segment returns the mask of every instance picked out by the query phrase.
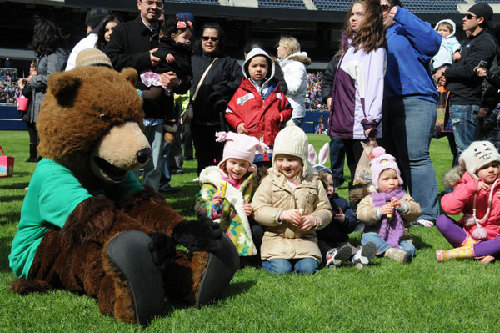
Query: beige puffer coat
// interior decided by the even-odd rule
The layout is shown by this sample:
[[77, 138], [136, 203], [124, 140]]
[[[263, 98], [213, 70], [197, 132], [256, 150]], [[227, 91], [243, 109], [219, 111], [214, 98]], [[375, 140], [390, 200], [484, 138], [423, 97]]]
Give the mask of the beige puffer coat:
[[[268, 169], [268, 175], [262, 181], [252, 200], [255, 221], [264, 226], [265, 231], [262, 242], [261, 251], [261, 260], [284, 259], [294, 259], [313, 258], [321, 263], [321, 254], [317, 244], [316, 230], [322, 229], [331, 222], [332, 216], [331, 206], [319, 177], [309, 169], [305, 180], [300, 183], [296, 189], [292, 190], [288, 184], [284, 175], [273, 169]], [[317, 219], [317, 227], [308, 231], [303, 231], [292, 225], [278, 220], [282, 211], [289, 209], [303, 209], [303, 215], [313, 214]]]

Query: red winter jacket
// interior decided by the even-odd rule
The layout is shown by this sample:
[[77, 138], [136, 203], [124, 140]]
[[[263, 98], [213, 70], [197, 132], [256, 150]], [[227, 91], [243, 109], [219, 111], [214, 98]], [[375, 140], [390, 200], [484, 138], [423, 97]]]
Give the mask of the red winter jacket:
[[264, 101], [257, 90], [249, 79], [245, 78], [230, 101], [227, 108], [225, 116], [229, 124], [236, 129], [239, 124], [244, 123], [249, 135], [263, 140], [265, 144], [272, 146], [281, 124], [285, 124], [292, 114], [292, 109], [285, 95], [281, 91], [279, 87], [279, 83], [273, 80], [270, 84], [267, 96]]
[[[496, 192], [500, 189], [500, 181], [491, 189], [477, 191], [477, 185], [480, 180], [474, 178], [466, 171], [461, 179], [455, 187], [452, 193], [444, 195], [441, 201], [443, 211], [448, 214], [455, 215], [462, 213], [467, 214], [472, 214], [474, 197], [477, 192], [476, 207], [476, 216], [479, 220], [483, 218], [487, 210], [489, 194], [493, 189], [492, 201], [489, 215], [481, 224], [483, 228], [487, 231], [487, 241], [500, 236], [500, 200]], [[458, 223], [463, 225], [464, 229], [470, 234], [476, 229], [476, 224], [468, 226], [464, 225], [463, 217]]]

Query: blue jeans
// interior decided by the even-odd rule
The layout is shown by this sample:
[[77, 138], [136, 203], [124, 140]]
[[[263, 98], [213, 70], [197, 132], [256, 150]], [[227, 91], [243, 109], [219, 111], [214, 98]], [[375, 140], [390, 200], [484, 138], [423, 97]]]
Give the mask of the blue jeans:
[[162, 167], [162, 151], [164, 139], [163, 136], [163, 124], [156, 125], [150, 126], [145, 126], [145, 134], [151, 146], [152, 150], [152, 155], [149, 161], [145, 166], [143, 175], [142, 184], [151, 186], [155, 191], [158, 191], [160, 182]]
[[439, 206], [437, 198], [437, 182], [434, 168], [429, 153], [429, 148], [436, 119], [436, 104], [426, 100], [415, 98], [407, 98], [403, 99], [394, 99], [387, 103], [385, 112], [384, 129], [383, 147], [396, 156], [403, 180], [414, 200], [420, 204], [422, 210], [421, 219], [435, 220], [439, 214]]
[[480, 128], [477, 116], [480, 106], [478, 105], [450, 105], [450, 117], [452, 122], [453, 132], [459, 156], [473, 141], [480, 139]]
[[344, 145], [342, 139], [330, 135], [331, 142], [330, 140], [330, 157], [332, 176], [334, 183], [336, 187], [340, 185], [344, 180], [344, 173], [345, 151]]
[[318, 265], [317, 261], [312, 258], [305, 258], [303, 259], [295, 260], [277, 259], [262, 261], [262, 268], [269, 273], [277, 275], [286, 274], [292, 272], [292, 262], [296, 262], [293, 266], [294, 271], [298, 274], [312, 274], [317, 271]]
[[[361, 244], [364, 245], [369, 242], [373, 242], [377, 248], [377, 253], [380, 254], [384, 252], [392, 246], [384, 240], [381, 236], [374, 232], [368, 232], [363, 234], [361, 240]], [[402, 241], [398, 244], [404, 251], [413, 257], [415, 255], [416, 249], [411, 241]]]

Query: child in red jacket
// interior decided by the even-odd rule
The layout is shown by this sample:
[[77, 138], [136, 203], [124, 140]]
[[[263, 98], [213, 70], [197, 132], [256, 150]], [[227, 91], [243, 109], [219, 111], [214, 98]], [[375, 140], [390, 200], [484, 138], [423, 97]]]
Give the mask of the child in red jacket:
[[463, 152], [459, 159], [460, 166], [451, 170], [445, 175], [444, 180], [447, 184], [455, 186], [453, 192], [445, 195], [441, 202], [442, 208], [445, 213], [453, 215], [463, 214], [462, 218], [456, 222], [446, 215], [439, 216], [436, 222], [438, 229], [448, 241], [455, 248], [451, 250], [437, 250], [437, 261], [477, 257], [482, 258], [482, 262], [486, 264], [500, 254], [500, 183], [498, 179], [500, 172], [500, 156], [493, 144], [487, 141], [475, 141]]
[[268, 54], [263, 50], [259, 48], [254, 48], [247, 55], [243, 68], [244, 79], [229, 103], [225, 115], [228, 122], [239, 134], [246, 134], [261, 140], [268, 146], [268, 150], [263, 154], [256, 154], [254, 162], [258, 164], [266, 164], [271, 165], [271, 160], [272, 148], [276, 136], [282, 124], [285, 124], [292, 114], [292, 109], [286, 97], [279, 88], [279, 80], [273, 78], [274, 74], [274, 63]]

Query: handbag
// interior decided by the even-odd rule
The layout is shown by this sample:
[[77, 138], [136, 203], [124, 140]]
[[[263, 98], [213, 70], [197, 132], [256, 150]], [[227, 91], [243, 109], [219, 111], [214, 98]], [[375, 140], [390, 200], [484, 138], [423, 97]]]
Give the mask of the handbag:
[[25, 112], [27, 111], [28, 103], [28, 98], [24, 97], [18, 97], [17, 99], [16, 97], [17, 106], [17, 110], [21, 112]]
[[192, 105], [196, 98], [199, 90], [208, 72], [212, 66], [218, 58], [215, 58], [206, 69], [203, 73], [201, 78], [191, 99], [187, 106], [181, 113], [181, 124], [186, 125], [190, 125], [192, 121], [193, 117], [193, 109]]
[[1, 146], [0, 147], [0, 177], [11, 177], [13, 173], [14, 159], [14, 157], [6, 156]]

